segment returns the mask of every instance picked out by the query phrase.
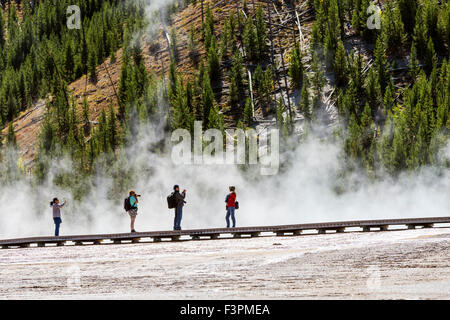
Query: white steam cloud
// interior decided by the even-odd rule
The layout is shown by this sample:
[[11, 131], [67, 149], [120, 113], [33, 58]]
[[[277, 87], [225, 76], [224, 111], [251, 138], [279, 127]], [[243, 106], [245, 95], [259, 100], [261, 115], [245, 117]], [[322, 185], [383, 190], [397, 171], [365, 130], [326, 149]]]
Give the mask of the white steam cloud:
[[[224, 200], [230, 185], [236, 186], [238, 199], [241, 207], [237, 212], [237, 226], [270, 225], [360, 219], [441, 216], [446, 216], [450, 211], [450, 182], [448, 169], [424, 168], [415, 174], [406, 174], [395, 180], [388, 177], [376, 182], [367, 181], [362, 174], [354, 174], [346, 179], [345, 192], [339, 195], [335, 192], [340, 171], [340, 146], [312, 137], [298, 146], [292, 154], [292, 164], [287, 170], [274, 176], [245, 175], [236, 165], [173, 165], [169, 154], [163, 155], [149, 151], [156, 138], [152, 127], [148, 126], [135, 145], [126, 152], [129, 159], [128, 167], [136, 169], [137, 181], [128, 186], [142, 195], [136, 226], [138, 231], [169, 230], [173, 227], [173, 210], [167, 209], [166, 197], [172, 190], [174, 183], [187, 190], [187, 204], [184, 209], [183, 229], [225, 227], [225, 205]], [[96, 177], [92, 191], [82, 203], [77, 203], [66, 190], [61, 189], [52, 183], [53, 172], [46, 183], [36, 190], [26, 180], [0, 188], [0, 238], [51, 235], [53, 231], [52, 210], [48, 204], [54, 196], [68, 200], [68, 205], [62, 209], [62, 234], [73, 234], [129, 232], [129, 218], [122, 208], [123, 198], [112, 200], [107, 196], [113, 182], [112, 178], [104, 176]], [[54, 164], [52, 172], [70, 169], [70, 162], [66, 160]], [[445, 156], [449, 156], [447, 147]]]

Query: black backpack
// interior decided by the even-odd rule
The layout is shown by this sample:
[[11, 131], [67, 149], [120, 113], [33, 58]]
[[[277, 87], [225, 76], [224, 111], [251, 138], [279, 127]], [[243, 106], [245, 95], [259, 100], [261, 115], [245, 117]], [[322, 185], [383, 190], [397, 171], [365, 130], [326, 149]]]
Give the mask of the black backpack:
[[167, 197], [168, 208], [171, 209], [173, 209], [177, 207], [177, 202], [175, 198], [175, 194], [174, 192], [172, 193], [168, 196]]
[[127, 212], [132, 209], [130, 202], [130, 198], [128, 197], [124, 199], [124, 208], [126, 212], [127, 210]]

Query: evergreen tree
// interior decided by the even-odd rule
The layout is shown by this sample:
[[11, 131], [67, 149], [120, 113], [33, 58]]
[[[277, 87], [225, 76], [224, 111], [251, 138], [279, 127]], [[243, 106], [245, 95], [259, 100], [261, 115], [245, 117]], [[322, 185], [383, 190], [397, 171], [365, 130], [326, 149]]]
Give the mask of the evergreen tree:
[[340, 40], [339, 39], [337, 46], [334, 62], [334, 71], [337, 85], [342, 85], [346, 84], [348, 78], [347, 71], [348, 68], [347, 63], [347, 54], [342, 41]]
[[191, 57], [192, 59], [197, 53], [197, 47], [198, 45], [196, 37], [196, 31], [194, 26], [191, 22], [191, 25], [188, 40], [188, 50]]
[[89, 76], [91, 81], [96, 82], [97, 80], [97, 75], [96, 70], [97, 62], [96, 57], [97, 55], [95, 51], [91, 50], [90, 52], [89, 50], [88, 61], [88, 70]]
[[178, 63], [179, 56], [178, 45], [178, 41], [176, 29], [174, 26], [170, 31], [170, 51], [172, 56], [176, 63], [177, 61]]
[[398, 4], [402, 19], [402, 21], [405, 27], [405, 32], [406, 30], [409, 34], [413, 33], [413, 31], [415, 24], [415, 20], [417, 9], [418, 4], [416, 0], [398, 0]]
[[225, 128], [224, 127], [224, 121], [223, 116], [219, 111], [219, 107], [215, 104], [214, 104], [210, 111], [208, 118], [207, 130], [208, 129], [217, 129], [223, 132]]
[[212, 91], [210, 80], [208, 74], [205, 74], [204, 78], [203, 79], [203, 84], [202, 88], [203, 88], [201, 100], [202, 106], [202, 115], [204, 123], [208, 128], [209, 116], [210, 112], [213, 107], [214, 107], [215, 103], [213, 89]]
[[263, 14], [263, 11], [261, 5], [258, 5], [258, 7], [256, 13], [255, 21], [257, 38], [259, 54], [261, 56], [266, 52], [267, 32]]
[[376, 42], [375, 50], [374, 55], [375, 56], [374, 67], [377, 74], [380, 87], [383, 93], [385, 89], [387, 84], [388, 78], [388, 70], [387, 59], [386, 57], [384, 44], [381, 38], [382, 37], [379, 37]]
[[110, 104], [109, 109], [109, 113], [107, 121], [107, 128], [108, 132], [109, 144], [113, 152], [119, 145], [118, 135], [117, 126], [117, 121], [112, 102]]
[[435, 51], [433, 42], [431, 37], [430, 37], [427, 44], [427, 48], [425, 58], [425, 64], [424, 69], [428, 74], [432, 73], [430, 72], [437, 67], [437, 56]]
[[248, 18], [245, 27], [243, 35], [243, 40], [247, 59], [251, 62], [255, 62], [259, 61], [260, 55], [258, 39], [257, 31], [253, 23], [253, 19], [252, 18]]
[[368, 104], [372, 110], [372, 114], [375, 114], [376, 111], [381, 102], [380, 100], [382, 96], [381, 88], [379, 83], [377, 71], [373, 68], [372, 67], [369, 71], [368, 76], [366, 80], [366, 89]]
[[337, 0], [329, 0], [328, 13], [326, 32], [324, 41], [325, 47], [325, 56], [327, 63], [327, 65], [331, 67], [333, 64], [334, 58], [334, 54], [340, 39], [340, 35], [341, 29], [340, 24], [338, 4]]
[[69, 83], [72, 79], [73, 81], [73, 74], [75, 65], [73, 52], [72, 49], [70, 42], [68, 42], [66, 46], [65, 55], [65, 63], [64, 67], [66, 74], [66, 78]]
[[243, 115], [243, 121], [247, 127], [251, 126], [253, 123], [253, 111], [252, 102], [249, 96], [246, 100]]
[[314, 91], [314, 95], [317, 96], [321, 95], [321, 92], [325, 84], [325, 80], [321, 63], [317, 54], [315, 51], [312, 55], [311, 68], [312, 74], [311, 81], [312, 87]]
[[416, 48], [418, 53], [420, 57], [424, 57], [427, 48], [427, 44], [428, 32], [426, 23], [423, 20], [423, 15], [421, 7], [419, 5], [419, 10], [417, 11], [416, 20], [415, 18], [416, 22], [414, 29], [413, 40], [416, 45]]
[[[3, 48], [6, 42], [5, 33], [5, 22], [3, 14], [3, 11], [0, 11], [0, 52], [3, 52]], [[1, 59], [1, 55], [0, 57]]]
[[217, 46], [217, 42], [215, 37], [212, 37], [211, 44], [207, 54], [207, 65], [210, 79], [214, 82], [218, 81], [220, 78], [220, 57]]
[[418, 75], [419, 71], [419, 62], [417, 58], [417, 54], [416, 45], [414, 41], [413, 41], [411, 45], [410, 55], [409, 60], [409, 74], [414, 81]]
[[84, 134], [87, 138], [89, 136], [91, 131], [90, 114], [89, 110], [90, 110], [88, 101], [86, 96], [83, 97], [82, 106], [82, 114], [83, 128]]
[[12, 121], [11, 123], [10, 121], [8, 128], [8, 130], [6, 138], [6, 146], [9, 148], [16, 148], [17, 146], [17, 140], [13, 125]]
[[291, 51], [290, 59], [290, 63], [288, 72], [291, 82], [290, 84], [292, 89], [301, 89], [302, 82], [303, 78], [303, 70], [304, 68], [302, 60], [303, 56], [301, 50], [299, 46], [295, 46]]
[[312, 118], [311, 108], [309, 99], [308, 86], [307, 79], [305, 79], [302, 88], [301, 93], [300, 110], [303, 114], [304, 117], [307, 122], [311, 122]]
[[118, 94], [119, 106], [119, 118], [122, 122], [126, 119], [128, 108], [128, 102], [130, 101], [128, 92], [129, 92], [130, 83], [131, 78], [131, 74], [129, 74], [129, 57], [126, 50], [124, 50], [123, 55], [121, 69], [121, 73], [119, 83], [119, 90]]
[[406, 40], [406, 37], [404, 31], [404, 27], [398, 7], [393, 1], [388, 1], [383, 11], [382, 20], [382, 38], [384, 42], [384, 46], [388, 49], [394, 52], [399, 53], [403, 46]]

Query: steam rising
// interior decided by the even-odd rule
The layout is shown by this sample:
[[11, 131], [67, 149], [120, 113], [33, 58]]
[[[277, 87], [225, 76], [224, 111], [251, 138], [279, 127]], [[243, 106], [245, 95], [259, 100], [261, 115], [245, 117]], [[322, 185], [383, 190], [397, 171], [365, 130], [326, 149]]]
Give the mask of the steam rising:
[[[367, 181], [364, 175], [356, 173], [344, 180], [339, 178], [341, 146], [311, 137], [297, 147], [292, 154], [292, 163], [285, 171], [273, 176], [261, 176], [254, 169], [255, 174], [242, 172], [236, 165], [173, 165], [169, 154], [160, 154], [148, 151], [155, 142], [155, 134], [143, 134], [137, 143], [126, 152], [129, 159], [128, 168], [136, 168], [136, 181], [127, 186], [142, 194], [136, 226], [138, 231], [159, 230], [171, 230], [173, 222], [173, 210], [167, 210], [166, 198], [175, 183], [188, 190], [182, 225], [183, 229], [225, 227], [225, 198], [229, 185], [235, 185], [241, 208], [237, 212], [238, 226], [268, 225], [361, 219], [439, 216], [446, 216], [450, 211], [450, 188], [449, 169], [425, 168], [415, 174], [405, 174], [395, 181], [388, 177], [376, 182]], [[110, 199], [108, 194], [113, 182], [112, 178], [105, 176], [96, 176], [91, 192], [82, 203], [77, 203], [67, 190], [63, 190], [53, 184], [52, 180], [56, 172], [71, 170], [70, 162], [66, 160], [54, 164], [46, 183], [37, 189], [31, 187], [28, 181], [20, 181], [12, 185], [2, 186], [0, 192], [1, 209], [0, 220], [0, 238], [51, 235], [53, 231], [52, 212], [48, 202], [55, 196], [68, 200], [68, 205], [62, 209], [62, 234], [129, 232], [129, 218], [122, 208], [123, 199]], [[348, 191], [339, 195], [335, 189], [341, 183]], [[150, 125], [146, 133], [157, 132]], [[446, 147], [444, 156], [449, 157], [450, 148]]]

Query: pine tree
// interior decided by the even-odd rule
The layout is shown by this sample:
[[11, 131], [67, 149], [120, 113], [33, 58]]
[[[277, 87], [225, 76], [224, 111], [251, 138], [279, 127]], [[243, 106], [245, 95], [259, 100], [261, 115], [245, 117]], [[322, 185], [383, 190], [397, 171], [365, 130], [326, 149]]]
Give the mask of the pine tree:
[[360, 139], [362, 135], [361, 133], [362, 133], [357, 121], [356, 117], [353, 113], [350, 117], [349, 122], [347, 129], [348, 132], [346, 141], [345, 142], [345, 146], [344, 146], [346, 154], [355, 159], [359, 158], [361, 154], [361, 148]]
[[9, 148], [16, 148], [17, 146], [17, 140], [13, 125], [13, 124], [11, 121], [8, 126], [8, 130], [6, 138], [6, 146]]
[[419, 72], [419, 62], [417, 58], [417, 54], [416, 45], [414, 41], [413, 41], [411, 45], [410, 55], [409, 60], [409, 74], [414, 81], [417, 77]]
[[318, 48], [323, 42], [325, 35], [324, 33], [326, 29], [326, 18], [324, 10], [324, 5], [323, 1], [315, 1], [314, 4], [315, 10], [316, 20], [313, 25], [312, 30], [312, 35], [311, 44], [312, 48]]
[[259, 102], [264, 113], [267, 109], [269, 109], [272, 102], [273, 88], [273, 73], [271, 67], [267, 67], [264, 72], [260, 66], [258, 66], [260, 71], [260, 75], [256, 78], [256, 70], [255, 75], [256, 91], [258, 96]]
[[384, 99], [383, 104], [385, 109], [389, 111], [391, 111], [394, 106], [395, 102], [394, 93], [394, 85], [392, 79], [391, 79], [388, 86], [387, 87], [384, 95]]
[[73, 52], [72, 49], [70, 42], [68, 42], [66, 46], [65, 55], [65, 62], [64, 67], [66, 74], [66, 78], [68, 82], [71, 82], [73, 79], [73, 74], [75, 65]]
[[418, 4], [416, 0], [398, 0], [398, 4], [400, 11], [403, 23], [405, 27], [405, 31], [406, 31], [411, 34], [413, 32], [415, 24], [415, 20], [417, 9]]
[[383, 12], [382, 19], [382, 38], [384, 42], [384, 46], [388, 49], [394, 52], [399, 53], [403, 46], [406, 40], [406, 37], [404, 31], [404, 27], [398, 7], [393, 1], [388, 1]]
[[338, 42], [340, 39], [340, 32], [341, 30], [339, 16], [338, 4], [337, 0], [330, 0], [328, 8], [328, 14], [326, 30], [324, 42], [325, 46], [325, 56], [328, 66], [332, 66], [334, 59], [334, 54], [337, 47]]
[[223, 132], [224, 130], [224, 122], [223, 115], [219, 112], [219, 108], [215, 103], [214, 105], [211, 109], [209, 114], [208, 119], [207, 129], [217, 129]]
[[321, 92], [325, 84], [325, 80], [321, 63], [317, 54], [315, 51], [312, 55], [311, 69], [312, 73], [311, 83], [314, 91], [315, 96], [317, 96], [321, 95]]
[[247, 23], [246, 23], [243, 35], [243, 39], [246, 55], [248, 61], [255, 62], [259, 61], [260, 56], [258, 40], [258, 37], [256, 29], [253, 23], [253, 19], [251, 17], [247, 19]]
[[339, 40], [337, 46], [334, 62], [334, 71], [337, 85], [342, 85], [346, 84], [348, 78], [347, 71], [348, 68], [347, 63], [347, 54], [343, 44], [342, 40]]
[[232, 53], [233, 47], [232, 49], [233, 43], [233, 34], [231, 25], [229, 20], [227, 20], [224, 25], [224, 28], [221, 37], [221, 55], [224, 57], [230, 57], [228, 56]]
[[204, 123], [204, 125], [208, 125], [210, 111], [214, 107], [215, 103], [213, 89], [212, 91], [210, 80], [208, 74], [205, 74], [204, 78], [203, 79], [203, 84], [202, 88], [203, 88], [201, 100], [202, 106], [202, 116]]
[[111, 150], [110, 147], [109, 139], [108, 134], [108, 126], [106, 114], [105, 110], [103, 109], [100, 116], [99, 121], [98, 127], [96, 131], [96, 139], [98, 142], [98, 147], [100, 152], [107, 153]]
[[[3, 11], [0, 11], [0, 52], [3, 52], [3, 48], [6, 42], [5, 33], [5, 20], [3, 15]], [[1, 59], [1, 55], [0, 57]]]
[[177, 61], [178, 63], [179, 56], [178, 45], [178, 41], [176, 29], [174, 26], [170, 31], [170, 51], [172, 56], [176, 63]]
[[206, 6], [205, 17], [205, 22], [206, 26], [210, 28], [211, 31], [214, 35], [214, 17], [209, 3], [208, 2]]
[[301, 94], [300, 109], [306, 121], [309, 122], [312, 120], [311, 106], [310, 105], [308, 89], [308, 83], [306, 78], [305, 77], [304, 83], [302, 87]]
[[211, 45], [208, 51], [207, 56], [207, 65], [210, 79], [214, 82], [218, 81], [220, 78], [220, 56], [218, 51], [216, 38], [213, 36], [211, 41]]
[[109, 108], [109, 113], [107, 121], [107, 128], [108, 132], [109, 144], [112, 150], [114, 152], [119, 145], [116, 116], [114, 110], [112, 102], [111, 101]]
[[194, 26], [191, 22], [191, 24], [188, 41], [188, 50], [192, 60], [196, 55], [197, 53], [197, 47], [198, 45], [196, 37], [196, 31]]
[[239, 95], [236, 79], [233, 76], [230, 80], [229, 102], [231, 109], [239, 111], [240, 100]]
[[91, 81], [96, 82], [97, 80], [96, 65], [97, 67], [97, 54], [94, 50], [90, 50], [92, 51], [89, 51], [88, 60], [88, 70], [89, 76]]
[[413, 40], [416, 45], [416, 48], [418, 53], [420, 57], [424, 57], [426, 52], [427, 46], [427, 44], [428, 32], [426, 23], [423, 20], [423, 15], [422, 11], [421, 6], [419, 6], [419, 10], [417, 11], [415, 27], [414, 28]]
[[381, 102], [380, 100], [382, 96], [381, 88], [379, 82], [377, 71], [373, 68], [370, 68], [366, 81], [366, 89], [368, 104], [369, 104], [373, 115], [376, 111]]
[[239, 51], [238, 52], [237, 48], [233, 56], [233, 61], [231, 71], [231, 77], [233, 80], [238, 91], [238, 95], [240, 100], [242, 98], [244, 94], [243, 73], [243, 62], [242, 57]]
[[304, 68], [302, 60], [303, 56], [301, 50], [299, 46], [295, 46], [291, 51], [290, 59], [290, 63], [288, 73], [291, 81], [290, 82], [291, 88], [295, 90], [297, 89], [301, 89], [302, 82], [303, 78], [303, 70]]
[[91, 127], [89, 111], [90, 109], [88, 101], [86, 96], [83, 97], [82, 106], [82, 112], [83, 128], [84, 134], [87, 138], [89, 136], [91, 131]]
[[195, 120], [193, 114], [192, 110], [190, 109], [188, 100], [189, 96], [189, 90], [187, 86], [186, 91], [181, 84], [180, 86], [177, 87], [177, 92], [176, 97], [174, 103], [172, 107], [173, 112], [172, 123], [172, 128], [175, 129], [182, 128], [191, 131], [193, 130], [194, 120]]
[[425, 65], [424, 69], [428, 74], [432, 73], [430, 72], [437, 67], [437, 56], [435, 51], [433, 42], [431, 37], [430, 37], [427, 44], [427, 48], [425, 58]]
[[375, 56], [374, 67], [377, 74], [380, 87], [383, 93], [385, 89], [387, 84], [388, 78], [388, 70], [387, 59], [386, 57], [384, 44], [380, 36], [377, 38], [374, 55]]
[[246, 100], [243, 115], [243, 121], [247, 127], [251, 126], [253, 123], [253, 111], [252, 102], [249, 96]]
[[447, 2], [440, 12], [438, 19], [438, 28], [437, 26], [439, 37], [439, 43], [440, 41], [442, 48], [446, 42], [447, 46], [447, 56], [450, 56], [450, 3], [448, 2]]
[[129, 88], [131, 80], [131, 74], [129, 74], [129, 57], [125, 49], [123, 55], [121, 69], [121, 73], [119, 83], [119, 90], [118, 94], [119, 106], [119, 118], [122, 123], [126, 120], [128, 110], [129, 96]]
[[259, 55], [262, 56], [266, 51], [267, 43], [266, 45], [267, 39], [267, 32], [263, 14], [263, 11], [261, 5], [258, 5], [258, 8], [257, 8], [255, 21], [257, 37], [259, 49]]

